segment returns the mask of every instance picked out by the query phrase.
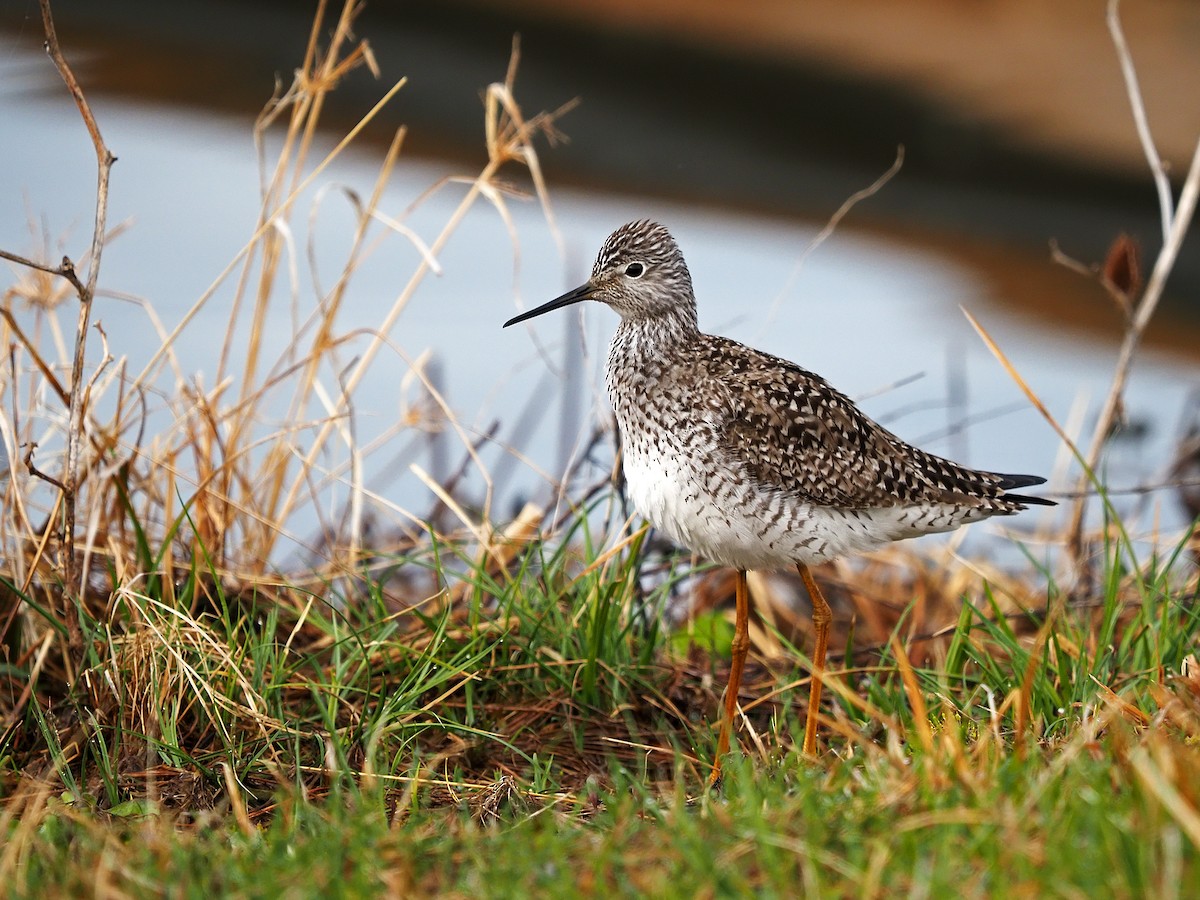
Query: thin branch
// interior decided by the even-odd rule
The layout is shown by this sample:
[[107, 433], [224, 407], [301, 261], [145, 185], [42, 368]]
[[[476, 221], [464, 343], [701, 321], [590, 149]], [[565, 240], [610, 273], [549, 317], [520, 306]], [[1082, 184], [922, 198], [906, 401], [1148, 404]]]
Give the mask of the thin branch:
[[[1086, 459], [1088, 470], [1094, 470], [1122, 403], [1125, 386], [1141, 339], [1157, 306], [1191, 223], [1200, 195], [1200, 142], [1198, 142], [1164, 245], [1157, 258], [1144, 292], [1122, 341], [1112, 383], [1096, 425]], [[1082, 549], [1082, 537], [1085, 503], [1081, 500], [1074, 509], [1066, 543], [1078, 561]], [[1081, 489], [1088, 480], [1086, 474], [1081, 480]]]
[[53, 266], [49, 264], [37, 262], [7, 251], [0, 249], [0, 258], [8, 260], [24, 267], [62, 277], [70, 282], [77, 292], [82, 292], [87, 289], [79, 279], [72, 261], [65, 257], [59, 266]]
[[34, 476], [55, 486], [61, 491], [65, 492], [66, 488], [61, 481], [39, 470], [33, 463], [33, 456], [34, 452], [39, 445], [35, 442], [30, 442], [27, 446], [25, 455], [23, 461], [28, 471]]
[[1110, 0], [1107, 12], [1107, 23], [1121, 67], [1136, 129], [1145, 155], [1154, 180], [1159, 200], [1162, 235], [1164, 243], [1168, 240], [1173, 215], [1172, 208], [1173, 202], [1169, 180], [1161, 157], [1157, 150], [1149, 125], [1133, 60], [1120, 23], [1119, 12], [1120, 0]]
[[83, 390], [87, 336], [105, 239], [109, 177], [115, 158], [106, 145], [84, 94], [61, 50], [54, 24], [49, 0], [39, 0], [46, 40], [45, 48], [73, 98], [91, 138], [97, 157], [97, 181], [94, 226], [86, 284], [81, 284], [69, 259], [64, 258], [60, 273], [71, 281], [79, 297], [80, 304], [71, 377], [66, 463], [62, 486], [64, 502], [64, 585], [69, 647], [77, 660], [84, 646], [78, 606], [74, 594], [83, 592], [75, 555], [76, 506], [80, 449], [84, 431], [83, 422], [86, 400]]
[[853, 194], [843, 202], [820, 231], [805, 248], [797, 260], [770, 308], [765, 321], [770, 324], [775, 318], [783, 299], [791, 289], [809, 256], [826, 240], [831, 236], [843, 220], [858, 203], [873, 196], [889, 183], [903, 166], [905, 155], [904, 145], [898, 145], [894, 162], [873, 183]]
[[1157, 259], [1133, 319], [1133, 326], [1139, 333], [1144, 330], [1155, 310], [1188, 232], [1200, 197], [1200, 143], [1198, 141], [1164, 245]]
[[[38, 352], [36, 347], [25, 334], [10, 310], [0, 308], [0, 317], [4, 318], [20, 345], [24, 346], [33, 362], [47, 383], [60, 399], [64, 406], [69, 405], [69, 396], [66, 390], [62, 387], [53, 371], [49, 365]], [[0, 255], [8, 255], [0, 251]], [[46, 271], [36, 266], [40, 270]]]
[[1127, 327], [1133, 315], [1132, 299], [1129, 293], [1122, 290], [1103, 272], [1098, 264], [1087, 264], [1075, 259], [1063, 251], [1056, 240], [1052, 238], [1049, 243], [1052, 262], [1090, 279], [1096, 279], [1103, 289], [1107, 292], [1122, 315]]
[[[1158, 191], [1163, 224], [1164, 242], [1144, 291], [1127, 326], [1120, 348], [1111, 386], [1095, 428], [1085, 461], [1085, 475], [1081, 477], [1080, 490], [1084, 488], [1099, 459], [1123, 402], [1124, 389], [1143, 334], [1156, 309], [1191, 223], [1200, 193], [1200, 141], [1196, 147], [1177, 205], [1172, 202], [1170, 186], [1146, 123], [1144, 107], [1131, 58], [1117, 18], [1118, 0], [1110, 0], [1108, 21], [1122, 66], [1134, 116]], [[1067, 538], [1067, 546], [1078, 566], [1082, 558], [1083, 546], [1082, 535], [1086, 502], [1082, 499], [1075, 505]]]

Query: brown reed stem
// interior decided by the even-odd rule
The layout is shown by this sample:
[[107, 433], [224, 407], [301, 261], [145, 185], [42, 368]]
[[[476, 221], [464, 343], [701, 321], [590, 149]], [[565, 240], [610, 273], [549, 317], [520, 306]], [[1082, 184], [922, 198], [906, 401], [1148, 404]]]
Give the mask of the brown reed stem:
[[94, 226], [86, 282], [81, 282], [71, 261], [65, 257], [57, 273], [68, 279], [77, 292], [80, 304], [69, 393], [69, 417], [65, 470], [62, 478], [64, 505], [63, 532], [63, 558], [64, 604], [70, 656], [80, 661], [84, 643], [80, 617], [80, 600], [83, 588], [75, 554], [76, 509], [80, 447], [83, 439], [83, 422], [87, 399], [83, 389], [87, 336], [106, 232], [108, 189], [111, 168], [116, 159], [106, 146], [86, 98], [61, 50], [54, 23], [49, 0], [39, 0], [45, 36], [45, 48], [72, 96], [92, 140], [97, 158], [97, 182]]

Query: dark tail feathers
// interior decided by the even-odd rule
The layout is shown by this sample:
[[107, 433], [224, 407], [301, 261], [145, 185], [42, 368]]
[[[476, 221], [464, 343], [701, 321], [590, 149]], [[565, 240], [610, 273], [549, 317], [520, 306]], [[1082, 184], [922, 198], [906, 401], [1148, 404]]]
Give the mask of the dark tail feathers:
[[1006, 493], [1010, 488], [1020, 488], [1042, 484], [1046, 482], [1045, 478], [1038, 476], [991, 473], [1000, 480], [1000, 486], [1005, 489], [1004, 499], [1030, 505], [1056, 506], [1056, 502], [1046, 498]]

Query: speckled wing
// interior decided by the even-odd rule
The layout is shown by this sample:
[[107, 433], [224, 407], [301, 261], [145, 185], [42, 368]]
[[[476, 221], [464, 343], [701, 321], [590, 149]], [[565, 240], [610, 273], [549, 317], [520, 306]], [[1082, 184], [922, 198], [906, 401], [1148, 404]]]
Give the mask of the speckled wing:
[[1005, 489], [1043, 482], [1035, 476], [1009, 476], [970, 469], [912, 447], [862, 413], [853, 402], [818, 376], [786, 361], [726, 339], [705, 335], [702, 366], [726, 401], [718, 428], [723, 449], [766, 489], [778, 490], [814, 505], [848, 509], [865, 509], [934, 504], [969, 507], [1000, 514], [1016, 512], [1026, 503], [1050, 503], [1040, 499], [1004, 494]]

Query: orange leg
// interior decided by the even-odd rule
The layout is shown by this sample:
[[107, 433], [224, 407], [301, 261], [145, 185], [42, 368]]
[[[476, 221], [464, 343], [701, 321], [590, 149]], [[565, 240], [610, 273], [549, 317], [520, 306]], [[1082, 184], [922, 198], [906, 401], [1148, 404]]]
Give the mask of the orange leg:
[[825, 667], [829, 626], [832, 620], [832, 612], [806, 565], [798, 564], [797, 569], [810, 596], [813, 611], [812, 618], [815, 634], [815, 644], [812, 656], [812, 665], [809, 702], [806, 719], [803, 753], [808, 756], [816, 755], [816, 736], [818, 712], [822, 689], [822, 677]]
[[738, 570], [736, 574], [736, 587], [735, 591], [736, 605], [735, 632], [731, 645], [732, 659], [730, 674], [725, 693], [724, 713], [721, 722], [716, 756], [709, 779], [709, 785], [714, 787], [719, 785], [722, 777], [721, 762], [724, 755], [729, 751], [732, 726], [737, 708], [737, 700], [749, 646], [748, 625], [749, 598], [746, 571]]

